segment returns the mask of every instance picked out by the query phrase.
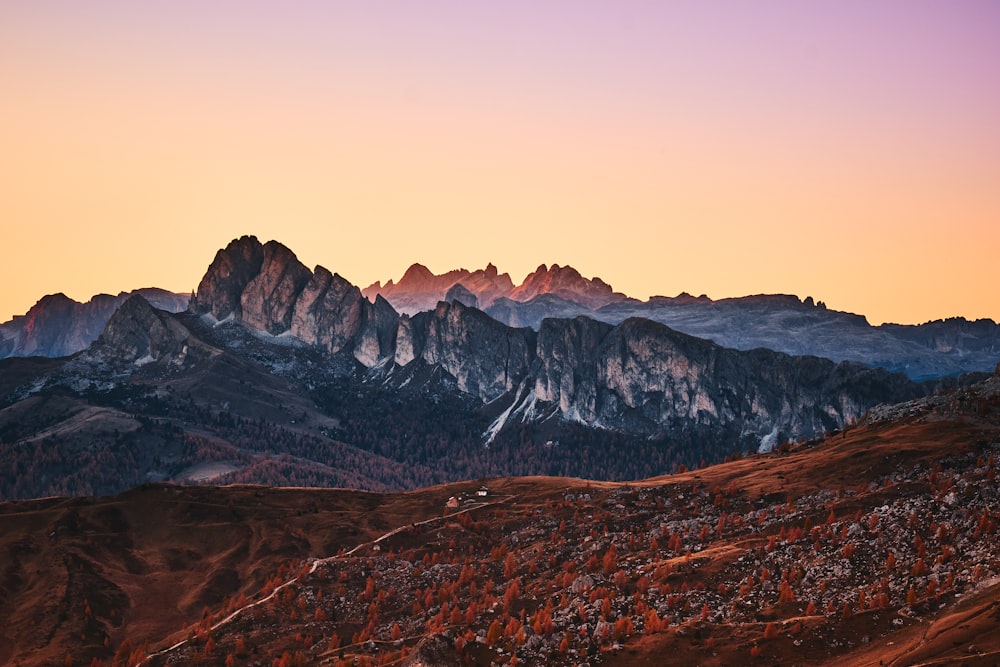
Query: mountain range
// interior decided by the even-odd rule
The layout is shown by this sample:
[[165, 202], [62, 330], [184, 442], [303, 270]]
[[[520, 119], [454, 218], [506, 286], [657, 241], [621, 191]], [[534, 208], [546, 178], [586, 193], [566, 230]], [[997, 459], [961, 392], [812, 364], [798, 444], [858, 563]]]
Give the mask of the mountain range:
[[[792, 355], [816, 356], [836, 361], [851, 361], [904, 373], [916, 381], [958, 376], [968, 372], [989, 372], [1000, 359], [1000, 325], [989, 319], [971, 321], [957, 317], [914, 325], [886, 324], [872, 327], [864, 316], [828, 309], [822, 301], [788, 295], [761, 295], [715, 300], [683, 293], [675, 297], [654, 296], [644, 302], [615, 291], [599, 278], [584, 278], [574, 267], [542, 264], [519, 284], [490, 264], [478, 271], [458, 269], [437, 276], [421, 264], [413, 264], [398, 282], [374, 283], [360, 292], [370, 302], [386, 301], [397, 314], [411, 316], [436, 309], [438, 302], [458, 303], [482, 310], [495, 320], [514, 328], [528, 327], [539, 332], [545, 319], [583, 316], [614, 325], [635, 317], [656, 321], [684, 334], [713, 341], [720, 346], [740, 350], [764, 348]], [[58, 293], [41, 299], [27, 314], [0, 325], [0, 357], [63, 356], [83, 350], [96, 339], [112, 314], [131, 292], [124, 292], [116, 296], [99, 295], [82, 305]], [[154, 306], [174, 313], [187, 309], [189, 296], [152, 289], [139, 290]], [[326, 271], [310, 288], [320, 288], [323, 280], [335, 281], [334, 290], [346, 288], [347, 281]], [[309, 325], [300, 317], [295, 330]], [[304, 276], [305, 267], [296, 267], [299, 277]]]
[[822, 301], [788, 295], [759, 295], [717, 300], [683, 293], [675, 297], [655, 296], [644, 302], [617, 292], [599, 278], [585, 279], [575, 268], [541, 265], [516, 287], [506, 273], [500, 275], [491, 263], [486, 269], [473, 272], [461, 269], [435, 276], [423, 265], [413, 264], [398, 283], [374, 284], [362, 291], [370, 300], [382, 295], [399, 313], [410, 314], [433, 309], [439, 301], [457, 301], [483, 310], [493, 318], [509, 326], [539, 329], [545, 318], [572, 318], [580, 315], [616, 325], [634, 316], [657, 321], [681, 332], [739, 350], [765, 348], [793, 355], [813, 355], [837, 361], [852, 361], [905, 373], [917, 381], [991, 370], [1000, 358], [1000, 325], [989, 319], [971, 321], [957, 317], [914, 325], [885, 324], [872, 327], [864, 316], [828, 309]]
[[116, 295], [98, 294], [85, 303], [78, 302], [61, 293], [46, 296], [41, 299], [25, 314], [0, 325], [0, 358], [37, 356], [58, 357], [70, 355], [86, 348], [97, 338], [117, 308], [131, 295], [139, 294], [157, 308], [170, 312], [179, 312], [187, 309], [189, 297], [156, 288], [145, 288]]
[[[245, 236], [218, 251], [183, 313], [158, 309], [140, 293], [128, 296], [90, 346], [70, 357], [0, 359], [0, 439], [4, 470], [17, 471], [0, 480], [0, 497], [114, 492], [151, 479], [348, 486], [389, 490], [494, 474], [559, 474], [632, 480], [842, 429], [879, 404], [904, 401], [974, 381], [986, 374], [920, 382], [882, 368], [764, 349], [738, 350], [685, 334], [648, 318], [630, 317], [614, 323], [582, 315], [542, 319], [537, 328], [509, 326], [457, 297], [411, 315], [400, 313], [379, 293], [370, 301], [358, 287], [321, 266], [310, 270], [284, 245]], [[629, 305], [601, 281], [587, 281], [570, 269], [551, 267], [521, 285], [525, 295], [585, 282], [578, 291], [617, 300], [598, 310]], [[819, 306], [777, 298], [770, 301], [818, 313], [827, 312]], [[506, 283], [490, 268], [473, 285]], [[532, 301], [564, 298], [546, 291]]]

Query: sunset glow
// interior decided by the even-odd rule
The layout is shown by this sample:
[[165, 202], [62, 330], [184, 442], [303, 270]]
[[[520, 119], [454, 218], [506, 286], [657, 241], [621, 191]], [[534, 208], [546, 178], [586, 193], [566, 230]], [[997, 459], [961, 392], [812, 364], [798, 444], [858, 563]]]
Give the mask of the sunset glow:
[[540, 263], [569, 264], [636, 298], [687, 292], [719, 298], [760, 293], [793, 293], [880, 321], [914, 323], [951, 316], [1000, 319], [1000, 4], [993, 2], [530, 2], [73, 2], [12, 0], [0, 6], [0, 199], [4, 260], [0, 265], [0, 322], [23, 313], [42, 295], [61, 291], [76, 299], [152, 285], [183, 292], [195, 287], [216, 250], [243, 233], [283, 242], [308, 265], [322, 264], [360, 286], [399, 276], [417, 260], [437, 272], [495, 264], [518, 282]]

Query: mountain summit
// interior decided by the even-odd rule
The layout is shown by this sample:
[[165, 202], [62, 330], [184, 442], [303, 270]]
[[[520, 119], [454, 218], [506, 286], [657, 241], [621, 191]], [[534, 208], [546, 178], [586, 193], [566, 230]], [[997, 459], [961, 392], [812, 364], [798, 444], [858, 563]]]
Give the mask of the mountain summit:
[[493, 303], [496, 299], [509, 294], [515, 287], [508, 273], [499, 274], [497, 268], [491, 263], [484, 269], [471, 272], [463, 268], [436, 275], [423, 265], [416, 263], [409, 267], [397, 284], [390, 280], [384, 285], [377, 281], [361, 291], [370, 301], [381, 295], [401, 314], [413, 315], [419, 312], [432, 310], [439, 301], [448, 301], [448, 294], [454, 291], [474, 296], [479, 307], [484, 308]]
[[37, 356], [58, 357], [75, 353], [85, 348], [96, 340], [116, 309], [132, 295], [139, 294], [157, 308], [171, 312], [180, 312], [188, 307], [188, 295], [178, 294], [155, 288], [146, 288], [114, 295], [104, 294], [95, 295], [85, 303], [78, 302], [61, 293], [46, 296], [41, 299], [25, 314], [0, 325], [0, 358]]

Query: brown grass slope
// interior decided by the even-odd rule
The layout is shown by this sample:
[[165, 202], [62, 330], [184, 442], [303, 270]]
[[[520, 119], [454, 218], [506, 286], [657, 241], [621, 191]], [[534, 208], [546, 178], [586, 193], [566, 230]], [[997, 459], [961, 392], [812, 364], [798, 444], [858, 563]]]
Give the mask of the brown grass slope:
[[[972, 389], [903, 406], [837, 435], [704, 469], [628, 484], [552, 478], [493, 479], [486, 501], [475, 496], [472, 482], [387, 495], [339, 490], [146, 486], [117, 496], [92, 499], [49, 499], [0, 503], [0, 665], [80, 664], [419, 664], [418, 657], [435, 664], [775, 665], [992, 665], [1000, 661], [1000, 512], [994, 472], [1000, 461], [1000, 379]], [[461, 496], [460, 508], [443, 512], [448, 497]]]

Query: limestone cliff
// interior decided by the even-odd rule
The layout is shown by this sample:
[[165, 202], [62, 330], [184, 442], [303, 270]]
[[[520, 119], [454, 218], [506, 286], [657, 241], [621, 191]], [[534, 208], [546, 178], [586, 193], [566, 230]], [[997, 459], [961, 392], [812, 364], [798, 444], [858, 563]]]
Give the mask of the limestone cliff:
[[330, 353], [349, 351], [364, 365], [370, 367], [393, 354], [398, 316], [388, 303], [380, 299], [373, 303], [364, 298], [357, 287], [320, 265], [313, 272], [300, 262], [291, 250], [276, 241], [261, 244], [255, 236], [245, 236], [232, 242], [217, 254], [201, 282], [192, 305], [193, 312], [208, 313], [221, 320], [231, 316], [251, 328], [274, 335], [288, 333], [311, 345], [315, 345]]
[[263, 246], [263, 255], [260, 270], [246, 286], [240, 295], [240, 303], [243, 321], [252, 327], [277, 335], [289, 330], [299, 295], [313, 276], [309, 269], [303, 265], [289, 249], [275, 241], [270, 241]]
[[100, 356], [117, 363], [135, 363], [139, 365], [159, 361], [169, 361], [187, 353], [187, 342], [191, 337], [190, 331], [169, 313], [156, 309], [140, 295], [133, 295], [116, 311], [99, 337], [87, 354]]
[[708, 341], [683, 334], [649, 320], [633, 318], [615, 327], [581, 317], [571, 320], [544, 320], [538, 338], [539, 355], [533, 394], [538, 400], [556, 403], [562, 416], [591, 425], [630, 431], [653, 432], [682, 422], [710, 426], [736, 426], [763, 439], [769, 435], [789, 437], [810, 436], [841, 427], [878, 403], [905, 400], [919, 395], [924, 391], [900, 374], [807, 356], [796, 357], [761, 349], [745, 352], [720, 347]]
[[439, 366], [455, 378], [460, 389], [487, 402], [498, 398], [515, 387], [527, 374], [534, 359], [535, 335], [531, 330], [510, 328], [494, 320], [481, 311], [465, 306], [459, 302], [440, 302], [435, 310], [420, 313], [411, 318], [404, 316], [401, 320], [396, 339], [395, 364], [404, 366], [418, 359], [427, 364]]

